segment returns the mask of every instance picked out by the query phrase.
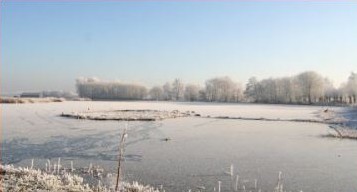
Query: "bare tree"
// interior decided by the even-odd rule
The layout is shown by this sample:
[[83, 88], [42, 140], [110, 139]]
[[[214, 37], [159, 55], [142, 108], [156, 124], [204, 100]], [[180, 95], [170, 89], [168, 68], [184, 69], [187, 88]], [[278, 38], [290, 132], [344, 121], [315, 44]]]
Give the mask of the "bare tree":
[[242, 91], [238, 83], [237, 83], [233, 81], [228, 77], [218, 77], [211, 79], [207, 80], [205, 86], [206, 84], [205, 90], [206, 94], [206, 98], [208, 101], [229, 102], [233, 102], [237, 100], [237, 98], [241, 95], [241, 91]]
[[186, 101], [195, 101], [199, 100], [199, 95], [200, 87], [196, 85], [191, 84], [187, 84], [185, 88], [184, 97]]
[[153, 87], [149, 92], [149, 93], [152, 99], [157, 100], [162, 100], [163, 98], [163, 89], [161, 87], [157, 86]]
[[357, 102], [356, 100], [357, 94], [357, 73], [352, 72], [348, 78], [348, 80], [346, 84], [344, 86], [344, 92], [346, 93], [347, 101], [348, 103], [352, 104]]
[[324, 93], [323, 102], [326, 103], [331, 103], [337, 101], [335, 100], [338, 96], [338, 90], [334, 87], [332, 82], [329, 79], [325, 78], [324, 81]]
[[253, 77], [249, 78], [247, 85], [246, 83], [246, 88], [244, 93], [245, 97], [249, 100], [248, 101], [258, 102], [259, 101], [258, 94], [258, 81], [256, 77]]
[[182, 99], [183, 99], [184, 89], [184, 85], [181, 79], [176, 78], [172, 84], [172, 92], [174, 97], [172, 98], [177, 101], [178, 101]]
[[164, 84], [163, 87], [163, 99], [166, 100], [172, 100], [172, 89], [170, 83], [168, 83], [168, 82]]
[[307, 98], [307, 102], [310, 104], [317, 101], [317, 99], [318, 99], [323, 96], [323, 79], [320, 75], [315, 72], [311, 71], [307, 71], [307, 72], [300, 73], [297, 77], [299, 86], [301, 91], [304, 98]]

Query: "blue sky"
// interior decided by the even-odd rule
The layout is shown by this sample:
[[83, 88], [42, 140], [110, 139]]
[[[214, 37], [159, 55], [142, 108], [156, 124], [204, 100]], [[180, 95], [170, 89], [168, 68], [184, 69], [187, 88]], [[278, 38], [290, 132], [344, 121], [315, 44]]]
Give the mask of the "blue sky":
[[281, 1], [269, 2], [210, 1], [206, 2], [198, 1], [171, 2], [157, 1], [82, 2], [2, 2], [1, 13], [1, 77], [3, 93], [38, 90], [74, 90], [75, 78], [82, 76], [87, 77], [95, 76], [102, 79], [141, 83], [148, 86], [160, 84], [178, 77], [187, 82], [202, 84], [208, 78], [227, 75], [244, 84], [249, 77], [254, 76], [260, 78], [287, 76], [307, 70], [314, 70], [332, 79], [337, 85], [346, 79], [351, 71], [357, 71], [357, 2], [285, 2]]

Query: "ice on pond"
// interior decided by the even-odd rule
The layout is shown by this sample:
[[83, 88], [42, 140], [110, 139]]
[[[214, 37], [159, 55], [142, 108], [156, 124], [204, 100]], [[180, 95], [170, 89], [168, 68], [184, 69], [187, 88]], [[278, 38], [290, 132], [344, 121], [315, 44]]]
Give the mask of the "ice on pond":
[[[319, 192], [352, 191], [356, 190], [357, 166], [356, 141], [320, 137], [332, 131], [328, 124], [285, 121], [236, 120], [187, 117], [167, 119], [163, 121], [134, 121], [129, 123], [129, 127], [124, 166], [125, 179], [155, 186], [163, 185], [166, 191], [187, 191], [201, 185], [211, 192], [217, 185], [217, 181], [222, 181], [222, 191], [228, 191], [227, 184], [230, 180], [225, 173], [232, 163], [235, 170], [242, 176], [241, 181], [258, 179], [259, 186], [265, 189], [272, 189], [276, 184], [276, 175], [281, 170], [284, 174], [284, 185], [288, 191], [315, 191]], [[220, 116], [277, 119], [304, 119], [321, 120], [321, 114], [328, 107], [312, 106], [266, 105], [250, 104], [188, 103], [158, 102], [64, 102], [58, 103], [11, 105], [2, 105], [3, 113], [3, 133], [2, 156], [4, 161], [21, 165], [29, 165], [32, 159], [55, 159], [62, 156], [63, 162], [75, 160], [76, 164], [87, 165], [91, 162], [102, 166], [107, 170], [115, 170], [118, 153], [118, 144], [125, 122], [111, 121], [97, 121], [81, 120], [58, 117], [62, 113], [94, 111], [137, 110], [145, 109], [163, 111], [192, 111], [205, 117], [209, 116], [214, 117]], [[338, 114], [347, 108], [329, 107], [327, 109]]]

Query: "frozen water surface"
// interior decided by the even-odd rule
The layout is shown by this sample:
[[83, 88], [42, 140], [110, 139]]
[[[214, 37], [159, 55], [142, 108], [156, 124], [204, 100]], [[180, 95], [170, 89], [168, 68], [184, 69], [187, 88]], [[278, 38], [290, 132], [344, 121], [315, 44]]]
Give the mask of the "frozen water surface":
[[[235, 173], [240, 175], [242, 181], [248, 188], [254, 186], [254, 180], [258, 179], [258, 185], [265, 190], [272, 190], [277, 181], [277, 177], [279, 170], [283, 172], [284, 185], [288, 190], [325, 192], [344, 191], [349, 192], [357, 190], [357, 141], [320, 137], [330, 131], [328, 124], [292, 122], [274, 122], [186, 117], [181, 118], [150, 122], [130, 122], [124, 171], [127, 180], [137, 180], [143, 183], [158, 186], [162, 184], [167, 191], [181, 191], [203, 186], [209, 191], [213, 191], [213, 187], [217, 187], [217, 182], [222, 181], [223, 191], [229, 191], [230, 176], [225, 174], [233, 163]], [[129, 109], [140, 109], [194, 111], [204, 116], [220, 116], [281, 119], [316, 119], [318, 112], [325, 107], [303, 106], [236, 104], [184, 103], [156, 102], [64, 102], [62, 103], [48, 103], [9, 105], [2, 105], [3, 129], [2, 160], [6, 163], [12, 163], [18, 165], [26, 165], [30, 163], [32, 158], [43, 159], [61, 157], [63, 162], [74, 160], [76, 166], [85, 166], [92, 162], [114, 172], [117, 158], [119, 136], [124, 127], [125, 122], [80, 120], [58, 117], [63, 112], [70, 112]], [[343, 108], [332, 108], [337, 111]], [[41, 162], [36, 166], [44, 166]], [[169, 141], [162, 140], [170, 137]]]

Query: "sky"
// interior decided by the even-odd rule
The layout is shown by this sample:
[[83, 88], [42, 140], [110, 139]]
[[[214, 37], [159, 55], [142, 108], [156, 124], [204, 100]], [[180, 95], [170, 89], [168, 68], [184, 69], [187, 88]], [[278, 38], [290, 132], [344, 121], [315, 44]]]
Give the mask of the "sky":
[[260, 1], [168, 1], [88, 1], [83, 0], [75, 2], [38, 1], [34, 2], [1, 1], [1, 90], [3, 94], [31, 91], [56, 90], [74, 91], [76, 77], [96, 77], [107, 80], [118, 80], [130, 83], [140, 83], [147, 86], [161, 85], [176, 78], [180, 78], [187, 83], [203, 84], [207, 79], [222, 76], [228, 76], [244, 85], [249, 77], [255, 76], [259, 79], [273, 77], [289, 76], [308, 70], [313, 70], [329, 78], [337, 85], [345, 81], [352, 71], [357, 72], [357, 1], [303, 1], [274, 1], [270, 2]]

